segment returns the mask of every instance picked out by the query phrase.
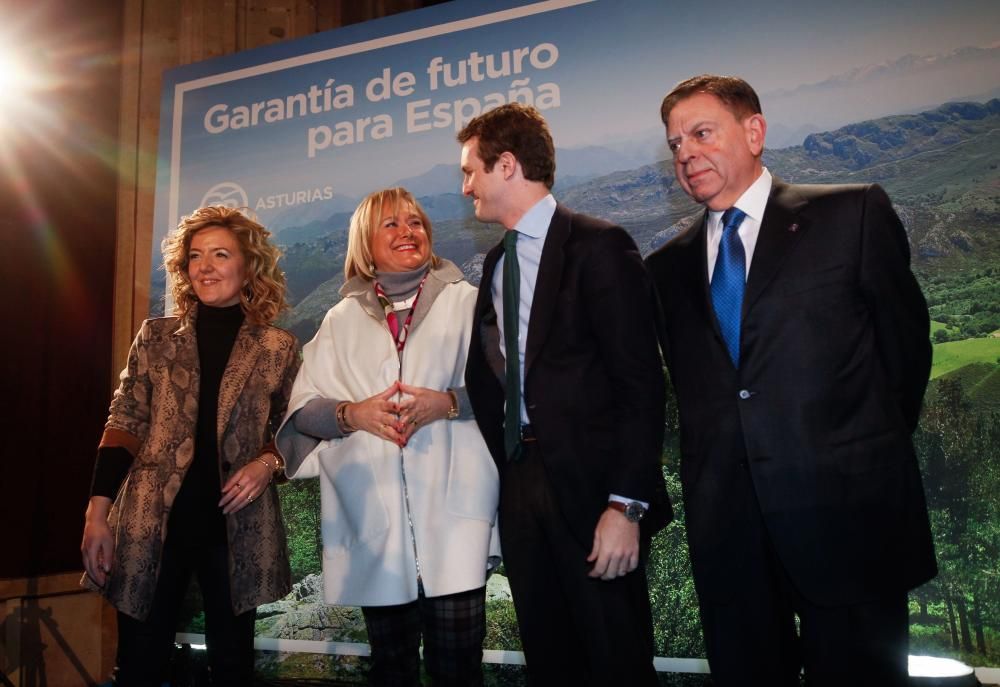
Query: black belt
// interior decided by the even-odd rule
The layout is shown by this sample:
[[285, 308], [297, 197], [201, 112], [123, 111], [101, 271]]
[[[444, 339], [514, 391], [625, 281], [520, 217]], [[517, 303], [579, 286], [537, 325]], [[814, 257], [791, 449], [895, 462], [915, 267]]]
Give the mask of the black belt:
[[529, 424], [522, 424], [520, 430], [520, 439], [522, 443], [537, 442], [537, 437], [533, 425]]

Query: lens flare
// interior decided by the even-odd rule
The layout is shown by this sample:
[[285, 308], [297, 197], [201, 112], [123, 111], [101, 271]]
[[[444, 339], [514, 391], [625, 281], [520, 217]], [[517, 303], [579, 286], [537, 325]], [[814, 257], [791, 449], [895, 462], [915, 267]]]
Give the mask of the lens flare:
[[[87, 212], [89, 189], [93, 185], [96, 198], [101, 176], [92, 174], [95, 159], [104, 167], [117, 167], [116, 142], [97, 132], [89, 100], [83, 96], [102, 68], [94, 69], [84, 63], [88, 51], [93, 53], [93, 46], [72, 41], [29, 44], [23, 38], [31, 32], [2, 31], [0, 37], [0, 156], [0, 169], [26, 223], [24, 237], [43, 249], [58, 291], [73, 313], [85, 318], [93, 311], [90, 290], [76, 260], [69, 253], [52, 214], [52, 207], [79, 206], [81, 214]], [[73, 179], [73, 184], [49, 183], [58, 178]], [[64, 196], [71, 190], [79, 196], [68, 201]]]

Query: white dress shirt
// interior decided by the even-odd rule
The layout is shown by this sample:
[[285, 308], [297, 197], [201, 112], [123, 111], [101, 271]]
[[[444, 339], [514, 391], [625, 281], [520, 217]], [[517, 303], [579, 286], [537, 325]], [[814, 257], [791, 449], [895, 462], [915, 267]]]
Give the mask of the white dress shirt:
[[[744, 248], [746, 271], [748, 275], [762, 220], [772, 185], [772, 176], [765, 166], [761, 174], [733, 205], [747, 214], [737, 231]], [[723, 211], [709, 211], [707, 225], [707, 253], [709, 282], [711, 282], [722, 233], [721, 219]]]

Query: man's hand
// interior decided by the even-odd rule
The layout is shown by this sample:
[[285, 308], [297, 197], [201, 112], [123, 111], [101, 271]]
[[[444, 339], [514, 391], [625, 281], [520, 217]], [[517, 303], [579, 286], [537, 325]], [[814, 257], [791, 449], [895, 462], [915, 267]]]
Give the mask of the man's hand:
[[593, 549], [586, 560], [594, 565], [588, 576], [605, 580], [610, 580], [623, 576], [637, 568], [639, 559], [639, 525], [628, 520], [623, 513], [609, 508], [604, 511], [595, 529]]

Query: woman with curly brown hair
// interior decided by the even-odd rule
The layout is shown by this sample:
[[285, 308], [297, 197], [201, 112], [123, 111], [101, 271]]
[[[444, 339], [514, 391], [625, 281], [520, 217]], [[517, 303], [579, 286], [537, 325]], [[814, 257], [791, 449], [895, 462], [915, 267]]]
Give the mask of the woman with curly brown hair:
[[159, 685], [166, 681], [178, 609], [192, 575], [197, 577], [205, 604], [207, 647], [213, 685], [246, 685], [252, 681], [255, 608], [285, 595], [291, 587], [286, 542], [274, 479], [284, 465], [270, 442], [284, 412], [299, 363], [298, 344], [291, 334], [270, 325], [285, 306], [285, 279], [277, 264], [280, 253], [269, 241], [270, 232], [235, 209], [215, 205], [194, 211], [162, 244], [175, 315], [144, 321], [132, 346], [99, 448], [81, 548], [89, 585], [97, 587], [118, 610], [119, 641], [117, 685]]

